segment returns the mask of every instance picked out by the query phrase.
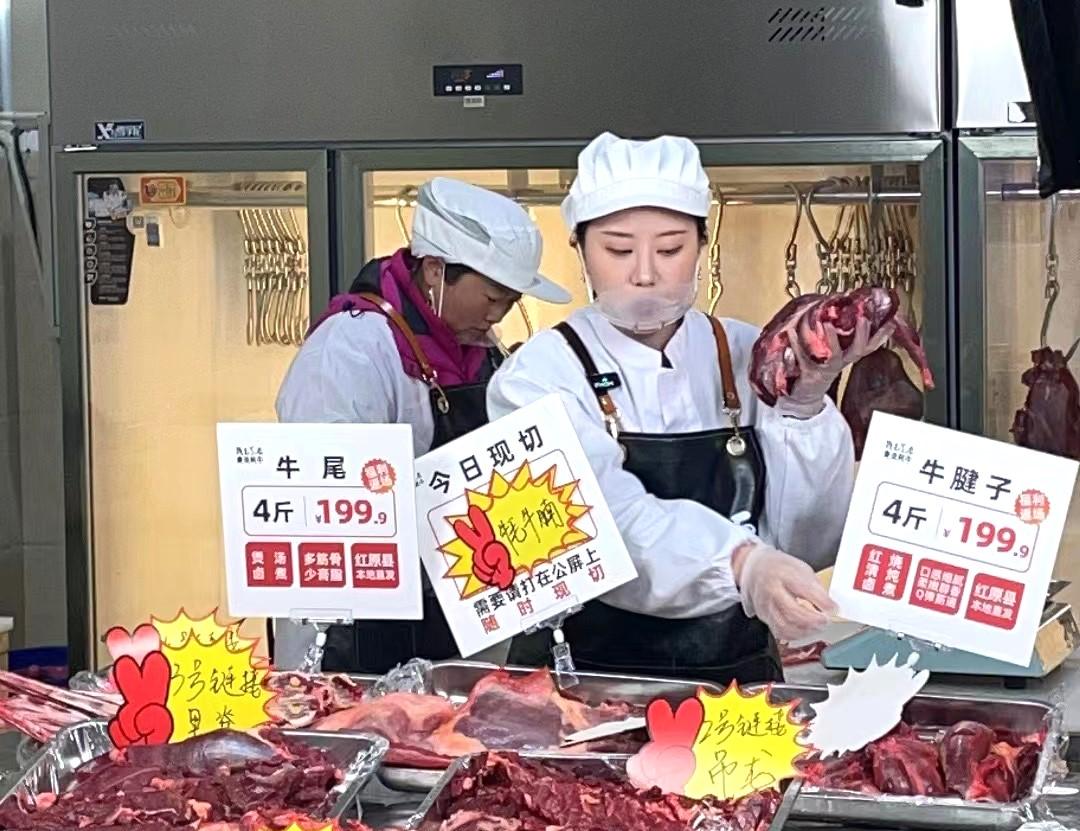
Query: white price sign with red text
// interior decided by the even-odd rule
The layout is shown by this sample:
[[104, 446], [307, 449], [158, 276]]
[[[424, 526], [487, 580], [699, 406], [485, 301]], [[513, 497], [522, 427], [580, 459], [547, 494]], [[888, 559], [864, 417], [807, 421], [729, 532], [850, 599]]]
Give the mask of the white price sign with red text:
[[1026, 667], [1030, 661], [1077, 474], [1077, 462], [1004, 443], [882, 413], [873, 415], [831, 585], [831, 593], [844, 618]]
[[417, 459], [417, 495], [423, 563], [462, 656], [467, 657], [582, 605], [635, 578], [637, 574], [562, 400], [552, 393]]
[[422, 616], [420, 563], [417, 548], [412, 432], [407, 425], [227, 423], [218, 424], [218, 448], [229, 614], [234, 617], [258, 616], [320, 620], [347, 619], [418, 619]]

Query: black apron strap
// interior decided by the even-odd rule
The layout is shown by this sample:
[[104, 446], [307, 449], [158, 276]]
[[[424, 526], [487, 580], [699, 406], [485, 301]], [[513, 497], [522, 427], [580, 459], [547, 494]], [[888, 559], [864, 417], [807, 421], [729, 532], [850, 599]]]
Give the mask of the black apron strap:
[[591, 388], [596, 396], [608, 431], [616, 438], [619, 430], [618, 411], [610, 395], [611, 391], [621, 386], [621, 379], [617, 373], [600, 373], [592, 357], [577, 333], [568, 322], [564, 321], [554, 327], [563, 337], [582, 365]]

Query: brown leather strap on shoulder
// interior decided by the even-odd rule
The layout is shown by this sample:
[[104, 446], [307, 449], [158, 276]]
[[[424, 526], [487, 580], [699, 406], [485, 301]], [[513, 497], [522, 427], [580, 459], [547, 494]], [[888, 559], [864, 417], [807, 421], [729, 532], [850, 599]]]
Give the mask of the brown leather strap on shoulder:
[[742, 409], [736, 387], [729, 346], [725, 330], [719, 320], [709, 315], [717, 346], [723, 390], [725, 406], [729, 411], [736, 411]]
[[437, 382], [437, 374], [427, 358], [419, 342], [406, 321], [401, 315], [388, 301], [374, 293], [359, 293], [359, 297], [375, 305], [398, 329], [402, 333], [412, 350], [421, 370], [425, 382], [431, 384]]

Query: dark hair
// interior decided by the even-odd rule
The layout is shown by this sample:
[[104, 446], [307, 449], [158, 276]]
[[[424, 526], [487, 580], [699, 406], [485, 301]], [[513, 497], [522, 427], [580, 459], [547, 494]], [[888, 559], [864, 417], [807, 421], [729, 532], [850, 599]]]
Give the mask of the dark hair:
[[[708, 236], [707, 219], [702, 217], [690, 217], [696, 220], [699, 240], [703, 244], [708, 241]], [[584, 245], [587, 229], [594, 220], [589, 220], [578, 223], [575, 229], [575, 236], [578, 244]]]

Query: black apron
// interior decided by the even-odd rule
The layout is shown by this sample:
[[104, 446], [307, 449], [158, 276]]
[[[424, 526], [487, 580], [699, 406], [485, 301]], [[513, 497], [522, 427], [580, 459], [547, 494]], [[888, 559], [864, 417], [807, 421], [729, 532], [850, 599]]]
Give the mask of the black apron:
[[[746, 616], [739, 603], [718, 614], [693, 619], [671, 619], [625, 611], [593, 599], [562, 625], [577, 668], [583, 671], [698, 679], [726, 685], [735, 679], [741, 683], [784, 680], [777, 648], [766, 625]], [[670, 435], [614, 432], [625, 453], [624, 468], [639, 478], [648, 492], [662, 499], [692, 499], [728, 517], [745, 510], [756, 525], [764, 504], [765, 465], [753, 427], [738, 427], [739, 405], [726, 337], [720, 323], [713, 319], [727, 411], [733, 416], [733, 428]], [[580, 360], [597, 395], [608, 426], [616, 425], [617, 413], [608, 391], [619, 384], [614, 373], [600, 373], [579, 337], [567, 323], [556, 326]], [[550, 632], [545, 630], [513, 639], [509, 662], [536, 666], [550, 661]]]
[[[423, 619], [416, 621], [355, 621], [351, 624], [332, 626], [328, 630], [322, 665], [323, 671], [384, 674], [397, 665], [416, 657], [432, 660], [444, 660], [459, 655], [456, 644], [426, 573], [422, 570]], [[404, 315], [398, 313], [382, 298], [370, 291], [357, 292], [378, 307], [394, 326], [405, 335], [421, 368], [422, 378], [429, 387], [429, 398], [434, 424], [434, 436], [431, 449], [435, 449], [488, 423], [486, 407], [486, 392], [488, 381], [502, 359], [497, 349], [491, 350], [483, 382], [454, 386], [441, 387], [413, 332], [424, 323], [406, 307]], [[367, 288], [354, 283], [354, 288]]]

